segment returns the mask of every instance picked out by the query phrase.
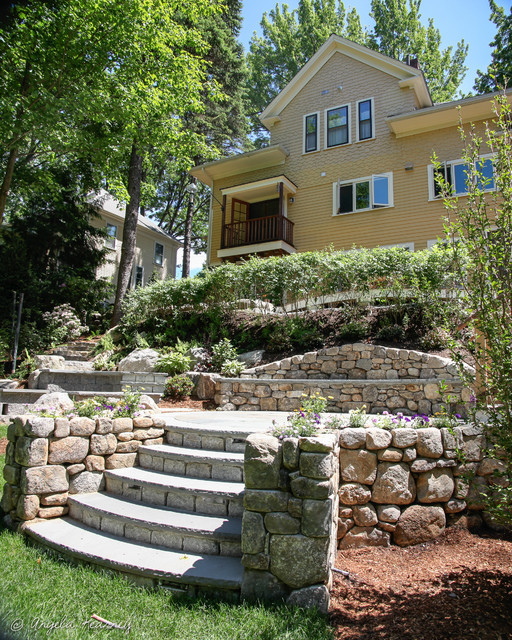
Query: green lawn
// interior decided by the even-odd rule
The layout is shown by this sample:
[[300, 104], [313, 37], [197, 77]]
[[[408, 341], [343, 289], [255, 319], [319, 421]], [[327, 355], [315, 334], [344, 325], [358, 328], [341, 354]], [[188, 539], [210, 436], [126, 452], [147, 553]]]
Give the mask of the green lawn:
[[[232, 605], [222, 602], [179, 598], [164, 590], [150, 590], [134, 586], [115, 574], [69, 563], [52, 552], [33, 547], [20, 535], [5, 529], [0, 526], [0, 637], [15, 640], [33, 640], [51, 638], [60, 640], [133, 638], [152, 640], [330, 640], [333, 634], [326, 617], [312, 611], [255, 605]], [[124, 629], [111, 629], [90, 618], [94, 614], [119, 625]], [[7, 430], [0, 426], [0, 438]], [[0, 459], [0, 472], [3, 467], [4, 455]]]

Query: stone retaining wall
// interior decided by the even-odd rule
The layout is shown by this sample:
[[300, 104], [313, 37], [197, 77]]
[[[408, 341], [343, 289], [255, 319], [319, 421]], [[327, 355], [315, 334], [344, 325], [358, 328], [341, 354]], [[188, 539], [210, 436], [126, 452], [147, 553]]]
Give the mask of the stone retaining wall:
[[321, 349], [315, 352], [311, 352], [246, 370], [241, 374], [241, 378], [304, 379], [329, 379], [333, 380], [348, 379], [352, 380], [443, 379], [458, 378], [458, 369], [452, 360], [413, 350], [390, 348], [363, 343], [355, 343]]
[[86, 493], [100, 490], [104, 486], [103, 470], [135, 466], [138, 448], [142, 444], [163, 444], [164, 420], [157, 416], [132, 418], [71, 418], [48, 418], [32, 415], [15, 416], [7, 431], [8, 441], [4, 471], [5, 484], [1, 504], [3, 510], [15, 521], [58, 517], [67, 513], [68, 494]]
[[[328, 399], [327, 412], [347, 412], [365, 405], [367, 413], [401, 412], [405, 415], [412, 415], [417, 413], [430, 415], [442, 410], [443, 401], [439, 392], [439, 380], [435, 379], [361, 381], [305, 380], [246, 379], [216, 379], [215, 401], [221, 410], [232, 411], [292, 411], [300, 408], [302, 395], [319, 393]], [[448, 393], [457, 399], [450, 406], [451, 411], [464, 415], [466, 410], [463, 403], [469, 401], [472, 392], [458, 380], [445, 381]]]
[[338, 458], [338, 434], [334, 433], [318, 437], [280, 440], [268, 434], [256, 434], [249, 436], [245, 451], [245, 480], [244, 511], [242, 523], [242, 562], [245, 568], [241, 596], [251, 599], [275, 600], [284, 599], [290, 604], [302, 606], [316, 606], [327, 613], [329, 602], [329, 590], [331, 583], [331, 567], [335, 559], [338, 504], [337, 492], [339, 471]]
[[139, 373], [120, 371], [81, 371], [42, 369], [33, 373], [28, 387], [32, 389], [47, 389], [50, 384], [55, 385], [66, 391], [113, 392], [120, 392], [128, 386], [135, 390], [142, 390], [150, 394], [162, 394], [165, 389], [165, 381], [168, 375], [164, 373]]
[[470, 424], [452, 428], [401, 428], [388, 431], [380, 428], [346, 428], [340, 431], [340, 471], [338, 537], [340, 549], [367, 546], [387, 546], [392, 543], [405, 546], [430, 540], [443, 532], [446, 525], [455, 523], [462, 515], [478, 522], [483, 506], [479, 492], [492, 483], [494, 470], [500, 468], [500, 461], [482, 458], [486, 443], [481, 429]]

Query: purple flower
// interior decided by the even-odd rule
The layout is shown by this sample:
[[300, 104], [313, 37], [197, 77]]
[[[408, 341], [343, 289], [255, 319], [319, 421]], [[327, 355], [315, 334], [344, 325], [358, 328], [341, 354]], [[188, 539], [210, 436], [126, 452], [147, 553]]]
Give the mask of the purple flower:
[[460, 419], [462, 418], [460, 414], [454, 414], [456, 418]]

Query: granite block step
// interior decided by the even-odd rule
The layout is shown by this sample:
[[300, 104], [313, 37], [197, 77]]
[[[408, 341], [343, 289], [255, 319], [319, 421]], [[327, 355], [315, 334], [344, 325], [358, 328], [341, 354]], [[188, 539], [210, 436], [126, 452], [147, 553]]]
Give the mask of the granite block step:
[[163, 414], [166, 422], [165, 426], [167, 443], [173, 446], [195, 449], [205, 449], [213, 451], [224, 451], [243, 454], [245, 450], [245, 440], [255, 430], [251, 425], [245, 426], [236, 426], [231, 428], [221, 424], [197, 424], [175, 419], [173, 415]]
[[104, 493], [86, 494], [69, 496], [69, 517], [92, 528], [125, 538], [188, 552], [237, 557], [241, 556], [241, 519], [220, 517], [187, 512], [130, 501], [124, 498]]
[[243, 500], [244, 484], [240, 482], [232, 482], [172, 475], [157, 471], [135, 467], [131, 468], [105, 471], [106, 490], [117, 495], [121, 495], [129, 499], [160, 506], [165, 506], [186, 511], [212, 515], [241, 517], [243, 510]]
[[65, 555], [118, 571], [140, 583], [183, 588], [192, 587], [236, 591], [240, 589], [243, 575], [243, 569], [239, 558], [215, 555], [186, 553], [140, 542], [133, 542], [106, 532], [93, 529], [69, 518], [59, 518], [51, 520], [33, 522], [24, 525], [24, 532], [36, 541], [54, 549]]
[[151, 469], [177, 475], [182, 475], [192, 477], [210, 478], [220, 480], [242, 482], [243, 476], [244, 454], [224, 451], [212, 451], [204, 449], [177, 447], [163, 444], [152, 446], [140, 446], [139, 451], [139, 466], [147, 469]]

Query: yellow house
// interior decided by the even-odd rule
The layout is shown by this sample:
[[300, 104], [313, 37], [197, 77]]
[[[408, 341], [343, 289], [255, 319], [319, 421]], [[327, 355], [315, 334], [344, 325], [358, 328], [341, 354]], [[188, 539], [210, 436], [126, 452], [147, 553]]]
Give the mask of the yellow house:
[[[137, 228], [136, 251], [130, 287], [145, 286], [152, 276], [161, 279], [174, 278], [176, 274], [176, 262], [177, 250], [184, 245], [162, 230], [154, 221], [139, 215]], [[125, 210], [115, 199], [105, 191], [93, 200], [100, 217], [91, 219], [91, 225], [105, 228], [108, 236], [105, 240], [105, 245], [108, 250], [107, 261], [98, 269], [97, 277], [110, 280], [116, 285], [122, 246]]]
[[[437, 105], [433, 105], [423, 74], [414, 63], [403, 63], [333, 34], [259, 117], [271, 133], [268, 147], [197, 166], [190, 173], [212, 189], [207, 263], [214, 264], [227, 260], [238, 260], [251, 254], [266, 256], [322, 249], [331, 246], [340, 251], [354, 247], [403, 246], [412, 251], [430, 247], [443, 232], [444, 207], [435, 184], [432, 157], [434, 151], [444, 164], [442, 170], [458, 196], [464, 196], [467, 186], [458, 121], [474, 123], [483, 134], [485, 121], [493, 120], [492, 94]], [[482, 168], [485, 175], [492, 178], [492, 162], [483, 150]], [[512, 102], [512, 89], [506, 94]]]

